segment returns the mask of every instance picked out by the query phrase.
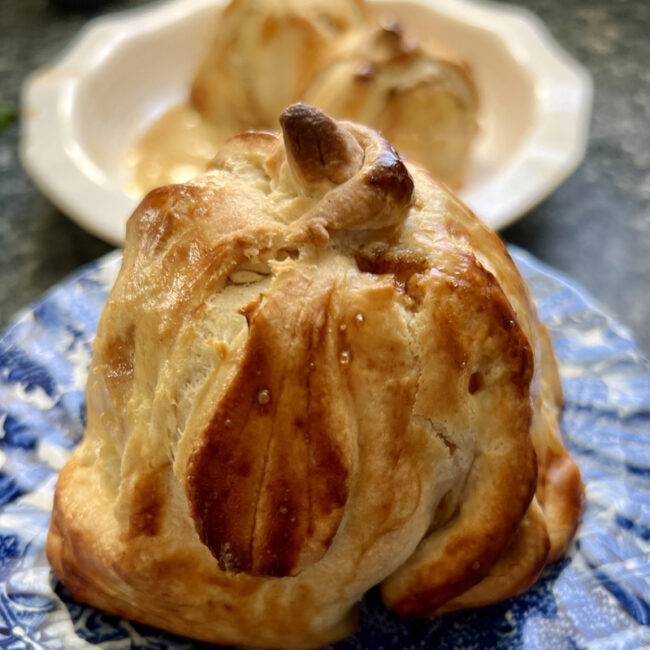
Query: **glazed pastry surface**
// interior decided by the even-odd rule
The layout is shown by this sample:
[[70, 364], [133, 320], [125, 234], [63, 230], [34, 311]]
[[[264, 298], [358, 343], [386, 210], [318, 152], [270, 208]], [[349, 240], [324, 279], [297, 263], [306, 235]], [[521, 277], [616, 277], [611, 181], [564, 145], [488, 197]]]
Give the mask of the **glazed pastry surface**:
[[522, 280], [500, 239], [424, 169], [404, 161], [376, 131], [350, 122], [338, 122], [311, 106], [296, 104], [281, 113], [281, 135], [249, 131], [226, 142], [208, 173], [188, 183], [151, 191], [128, 221], [122, 268], [101, 317], [87, 387], [87, 431], [59, 478], [46, 550], [55, 573], [77, 599], [139, 621], [215, 643], [292, 648], [317, 647], [355, 632], [357, 602], [369, 588], [381, 582], [385, 603], [402, 616], [417, 617], [487, 604], [521, 592], [534, 582], [546, 563], [562, 554], [575, 531], [582, 503], [581, 476], [562, 444], [558, 423], [562, 397], [551, 347]]

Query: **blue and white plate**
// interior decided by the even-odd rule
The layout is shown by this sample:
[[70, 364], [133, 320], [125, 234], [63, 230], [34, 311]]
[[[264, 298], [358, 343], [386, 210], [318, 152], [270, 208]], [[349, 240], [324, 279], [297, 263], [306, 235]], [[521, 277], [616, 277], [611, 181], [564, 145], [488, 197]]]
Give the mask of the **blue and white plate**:
[[[577, 287], [518, 249], [512, 252], [537, 301], [540, 314], [551, 330], [562, 373], [566, 404], [563, 423], [566, 440], [582, 471], [587, 489], [587, 507], [573, 548], [566, 558], [547, 570], [536, 586], [518, 598], [473, 612], [453, 614], [430, 621], [405, 623], [386, 611], [373, 590], [365, 597], [361, 611], [361, 628], [357, 636], [339, 643], [335, 648], [501, 648], [552, 649], [597, 648], [601, 650], [650, 648], [650, 363], [644, 359], [626, 331], [605, 315]], [[99, 646], [104, 649], [175, 650], [205, 647], [73, 602], [52, 576], [43, 551], [56, 476], [85, 429], [84, 386], [97, 320], [121, 260], [115, 252], [67, 279], [14, 322], [0, 340], [0, 648], [58, 650]]]

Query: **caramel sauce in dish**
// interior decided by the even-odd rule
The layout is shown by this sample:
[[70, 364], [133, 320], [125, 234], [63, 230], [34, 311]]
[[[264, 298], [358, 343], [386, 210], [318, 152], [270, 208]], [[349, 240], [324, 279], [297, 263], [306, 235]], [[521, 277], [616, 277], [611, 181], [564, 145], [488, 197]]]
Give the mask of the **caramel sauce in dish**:
[[125, 162], [130, 180], [126, 188], [129, 195], [139, 198], [154, 188], [169, 184], [185, 182], [205, 172], [207, 165], [215, 155], [218, 148], [230, 134], [224, 133], [186, 103], [173, 107], [160, 116], [125, 153]]

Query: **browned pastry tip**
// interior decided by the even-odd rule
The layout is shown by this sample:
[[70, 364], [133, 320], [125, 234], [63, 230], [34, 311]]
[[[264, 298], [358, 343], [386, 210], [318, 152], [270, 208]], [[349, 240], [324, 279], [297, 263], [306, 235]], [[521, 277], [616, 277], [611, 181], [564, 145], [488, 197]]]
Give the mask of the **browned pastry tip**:
[[[296, 179], [306, 190], [330, 189], [324, 199], [306, 213], [295, 223], [288, 237], [289, 241], [300, 243], [309, 242], [323, 247], [329, 240], [329, 230], [373, 230], [399, 225], [405, 218], [412, 201], [414, 185], [410, 174], [395, 149], [377, 132], [356, 124], [335, 121], [315, 106], [299, 103], [286, 108], [280, 116], [287, 162]], [[323, 189], [323, 182], [328, 183]]]
[[284, 110], [280, 117], [288, 161], [293, 171], [306, 184], [328, 180], [336, 184], [345, 182], [360, 169], [363, 162], [363, 150], [352, 134], [345, 129], [336, 121], [315, 107], [302, 103], [296, 103]]

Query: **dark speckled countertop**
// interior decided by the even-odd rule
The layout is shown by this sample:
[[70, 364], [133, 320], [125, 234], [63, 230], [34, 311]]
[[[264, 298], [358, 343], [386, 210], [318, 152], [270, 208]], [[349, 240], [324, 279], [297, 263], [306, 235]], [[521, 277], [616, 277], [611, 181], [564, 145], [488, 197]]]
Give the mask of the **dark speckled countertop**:
[[[506, 240], [522, 247], [579, 282], [622, 323], [628, 326], [647, 355], [650, 349], [650, 3], [645, 0], [525, 0], [519, 3], [533, 11], [544, 21], [560, 43], [592, 72], [596, 90], [590, 144], [584, 165], [550, 197], [502, 234]], [[20, 88], [26, 74], [51, 61], [90, 17], [138, 5], [145, 1], [57, 0], [0, 0], [0, 328], [17, 312], [75, 268], [108, 252], [111, 247], [76, 227], [37, 190], [21, 170], [17, 150], [20, 127], [18, 117]]]

